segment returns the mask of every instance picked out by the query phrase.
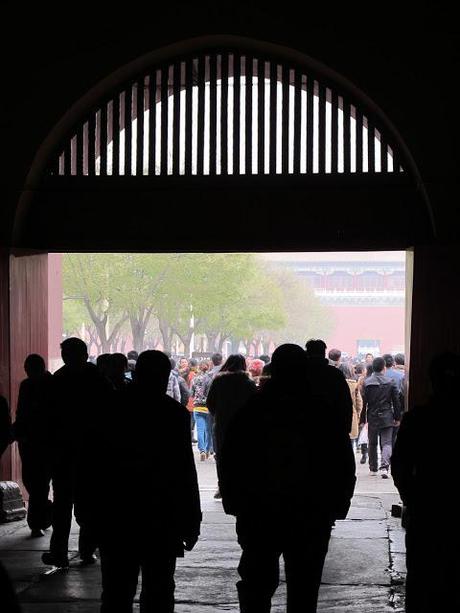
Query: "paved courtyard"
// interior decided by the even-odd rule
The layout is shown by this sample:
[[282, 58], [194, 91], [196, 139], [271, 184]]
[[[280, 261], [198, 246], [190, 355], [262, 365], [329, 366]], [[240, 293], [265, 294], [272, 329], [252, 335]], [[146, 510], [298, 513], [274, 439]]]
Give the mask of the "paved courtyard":
[[[358, 465], [358, 481], [351, 509], [347, 520], [339, 522], [333, 532], [322, 581], [318, 611], [332, 613], [354, 612], [377, 613], [403, 610], [403, 588], [405, 572], [404, 533], [400, 526], [400, 520], [390, 517], [391, 505], [400, 500], [391, 480], [369, 475], [368, 466]], [[205, 462], [197, 461], [203, 513], [202, 535], [195, 549], [178, 562], [176, 577], [176, 612], [181, 613], [202, 613], [237, 612], [238, 608], [235, 584], [240, 550], [236, 540], [233, 518], [223, 514], [221, 502], [212, 498], [216, 488], [215, 463], [210, 459]], [[0, 525], [0, 558], [12, 577], [25, 613], [91, 613], [99, 611], [100, 581], [99, 565], [81, 568], [78, 563], [77, 545], [78, 527], [74, 524], [70, 545], [72, 562], [69, 570], [53, 572], [41, 562], [41, 553], [48, 549], [49, 533], [42, 539], [31, 539], [25, 521]], [[274, 599], [273, 613], [285, 611], [285, 585], [283, 580]]]

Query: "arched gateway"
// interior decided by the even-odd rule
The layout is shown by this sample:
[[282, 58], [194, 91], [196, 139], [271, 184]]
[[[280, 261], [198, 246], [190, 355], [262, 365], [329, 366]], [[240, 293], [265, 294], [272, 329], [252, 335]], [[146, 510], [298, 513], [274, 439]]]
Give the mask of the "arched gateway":
[[[196, 38], [149, 54], [117, 71], [86, 94], [67, 113], [42, 145], [29, 175], [28, 191], [22, 198], [16, 220], [15, 244], [55, 250], [71, 249], [76, 239], [84, 249], [108, 249], [106, 234], [111, 235], [111, 249], [162, 250], [206, 250], [332, 248], [364, 247], [370, 238], [363, 235], [379, 209], [391, 203], [398, 208], [399, 223], [384, 247], [408, 246], [408, 238], [431, 233], [431, 218], [416, 166], [396, 129], [378, 106], [344, 78], [303, 55], [283, 47], [235, 37]], [[165, 213], [186, 212], [192, 203], [207, 208], [233, 211], [217, 234], [211, 223], [205, 229], [208, 243], [192, 239], [179, 229], [164, 241]], [[112, 215], [116, 207], [129, 209], [129, 223]], [[94, 236], [89, 236], [81, 220], [91, 215]], [[255, 230], [262, 237], [260, 245], [254, 245]], [[358, 213], [350, 218], [349, 204]], [[374, 243], [380, 232], [375, 228]]]
[[[381, 109], [352, 83], [306, 56], [291, 49], [240, 37], [215, 36], [192, 39], [153, 52], [117, 70], [81, 97], [60, 119], [36, 153], [15, 212], [13, 243], [15, 250], [9, 261], [9, 369], [0, 380], [15, 408], [18, 383], [23, 378], [22, 360], [30, 351], [48, 355], [48, 324], [54, 304], [47, 299], [50, 276], [47, 253], [79, 251], [289, 251], [379, 249], [405, 249], [432, 237], [434, 232], [430, 208], [417, 167], [399, 133]], [[18, 479], [18, 465], [15, 453], [3, 458], [3, 477]], [[199, 217], [199, 232], [190, 223]]]

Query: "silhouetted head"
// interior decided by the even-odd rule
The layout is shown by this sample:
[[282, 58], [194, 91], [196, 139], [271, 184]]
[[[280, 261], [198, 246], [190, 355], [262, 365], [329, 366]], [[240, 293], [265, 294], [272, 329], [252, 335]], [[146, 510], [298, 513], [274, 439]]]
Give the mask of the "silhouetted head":
[[343, 374], [346, 379], [353, 379], [354, 377], [353, 371], [351, 366], [349, 363], [343, 362], [338, 365], [338, 368]]
[[[445, 352], [434, 357], [431, 362], [429, 372], [433, 390], [435, 396], [440, 396], [451, 399], [456, 405], [460, 386], [460, 355], [452, 352]], [[449, 409], [451, 403], [447, 403], [446, 409]]]
[[233, 372], [246, 371], [246, 360], [244, 356], [240, 354], [231, 354], [227, 359], [222, 367], [220, 372]]
[[63, 341], [60, 346], [61, 348], [61, 356], [65, 365], [72, 367], [81, 367], [88, 361], [88, 355], [87, 346], [85, 342], [79, 338], [75, 337], [71, 337]]
[[258, 359], [263, 361], [266, 365], [267, 364], [270, 362], [270, 358], [269, 355], [265, 354], [261, 354]]
[[135, 374], [135, 380], [136, 384], [152, 390], [153, 392], [165, 394], [167, 389], [168, 381], [171, 370], [171, 365], [170, 360], [165, 353], [155, 350], [146, 350], [140, 354], [136, 363]]
[[46, 366], [45, 361], [41, 355], [35, 354], [29, 354], [25, 360], [24, 365], [24, 369], [27, 375], [30, 379], [34, 379], [39, 378], [46, 372]]
[[133, 360], [137, 361], [137, 360], [139, 356], [138, 352], [134, 350], [130, 350], [127, 354], [127, 359], [129, 360]]
[[212, 353], [211, 359], [212, 363], [214, 366], [218, 366], [222, 364], [223, 358], [222, 354], [221, 354], [217, 352], [213, 354]]
[[306, 348], [306, 354], [308, 358], [321, 358], [325, 359], [326, 355], [326, 344], [323, 340], [319, 339], [311, 339], [307, 341], [305, 348]]
[[366, 366], [366, 378], [367, 378], [372, 375], [373, 371], [373, 364], [371, 363], [367, 363]]
[[373, 372], [380, 373], [384, 372], [385, 366], [385, 360], [381, 357], [375, 357], [372, 363], [372, 366]]
[[192, 358], [189, 360], [189, 364], [190, 368], [196, 370], [198, 366], [198, 360], [196, 358]]
[[258, 377], [261, 376], [265, 365], [264, 361], [260, 359], [254, 359], [249, 366], [249, 370], [250, 374], [254, 377]]
[[297, 375], [304, 369], [306, 362], [306, 353], [299, 345], [287, 343], [277, 347], [274, 352], [270, 363], [271, 367], [271, 377], [273, 381], [278, 382], [288, 381], [293, 376]]
[[391, 368], [393, 367], [395, 362], [394, 359], [392, 355], [387, 353], [388, 354], [385, 354], [381, 357], [384, 359], [386, 368]]
[[172, 358], [170, 358], [171, 370], [174, 370], [176, 367], [176, 361]]
[[396, 365], [402, 366], [405, 365], [405, 358], [404, 354], [400, 353], [396, 353], [398, 354], [395, 354], [394, 358]]
[[111, 360], [112, 356], [108, 353], [103, 353], [98, 356], [96, 361], [96, 365], [100, 373], [104, 376], [110, 378], [111, 372]]
[[339, 362], [339, 361], [341, 357], [341, 352], [339, 349], [333, 348], [328, 353], [328, 358], [333, 362]]
[[109, 356], [108, 364], [109, 370], [109, 377], [115, 381], [123, 381], [125, 377], [125, 374], [128, 369], [128, 362], [127, 358], [124, 354], [120, 353], [115, 353]]

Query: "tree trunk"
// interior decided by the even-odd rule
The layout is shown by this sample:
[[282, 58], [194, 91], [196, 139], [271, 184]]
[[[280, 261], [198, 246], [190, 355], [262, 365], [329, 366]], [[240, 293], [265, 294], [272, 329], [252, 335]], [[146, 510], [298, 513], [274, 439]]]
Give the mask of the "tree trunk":
[[163, 320], [159, 319], [159, 327], [161, 334], [163, 342], [163, 350], [166, 352], [171, 352], [172, 338], [172, 331], [169, 325]]

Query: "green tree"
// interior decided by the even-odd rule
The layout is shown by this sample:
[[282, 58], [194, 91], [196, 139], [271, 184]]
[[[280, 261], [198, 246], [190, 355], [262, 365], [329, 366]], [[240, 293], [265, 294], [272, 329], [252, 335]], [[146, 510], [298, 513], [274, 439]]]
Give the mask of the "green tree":
[[123, 325], [128, 320], [128, 313], [126, 307], [127, 298], [125, 292], [127, 272], [123, 264], [122, 254], [65, 254], [63, 261], [63, 279], [64, 299], [69, 298], [79, 301], [83, 304], [97, 332], [101, 352], [111, 352], [114, 341], [118, 336]]

